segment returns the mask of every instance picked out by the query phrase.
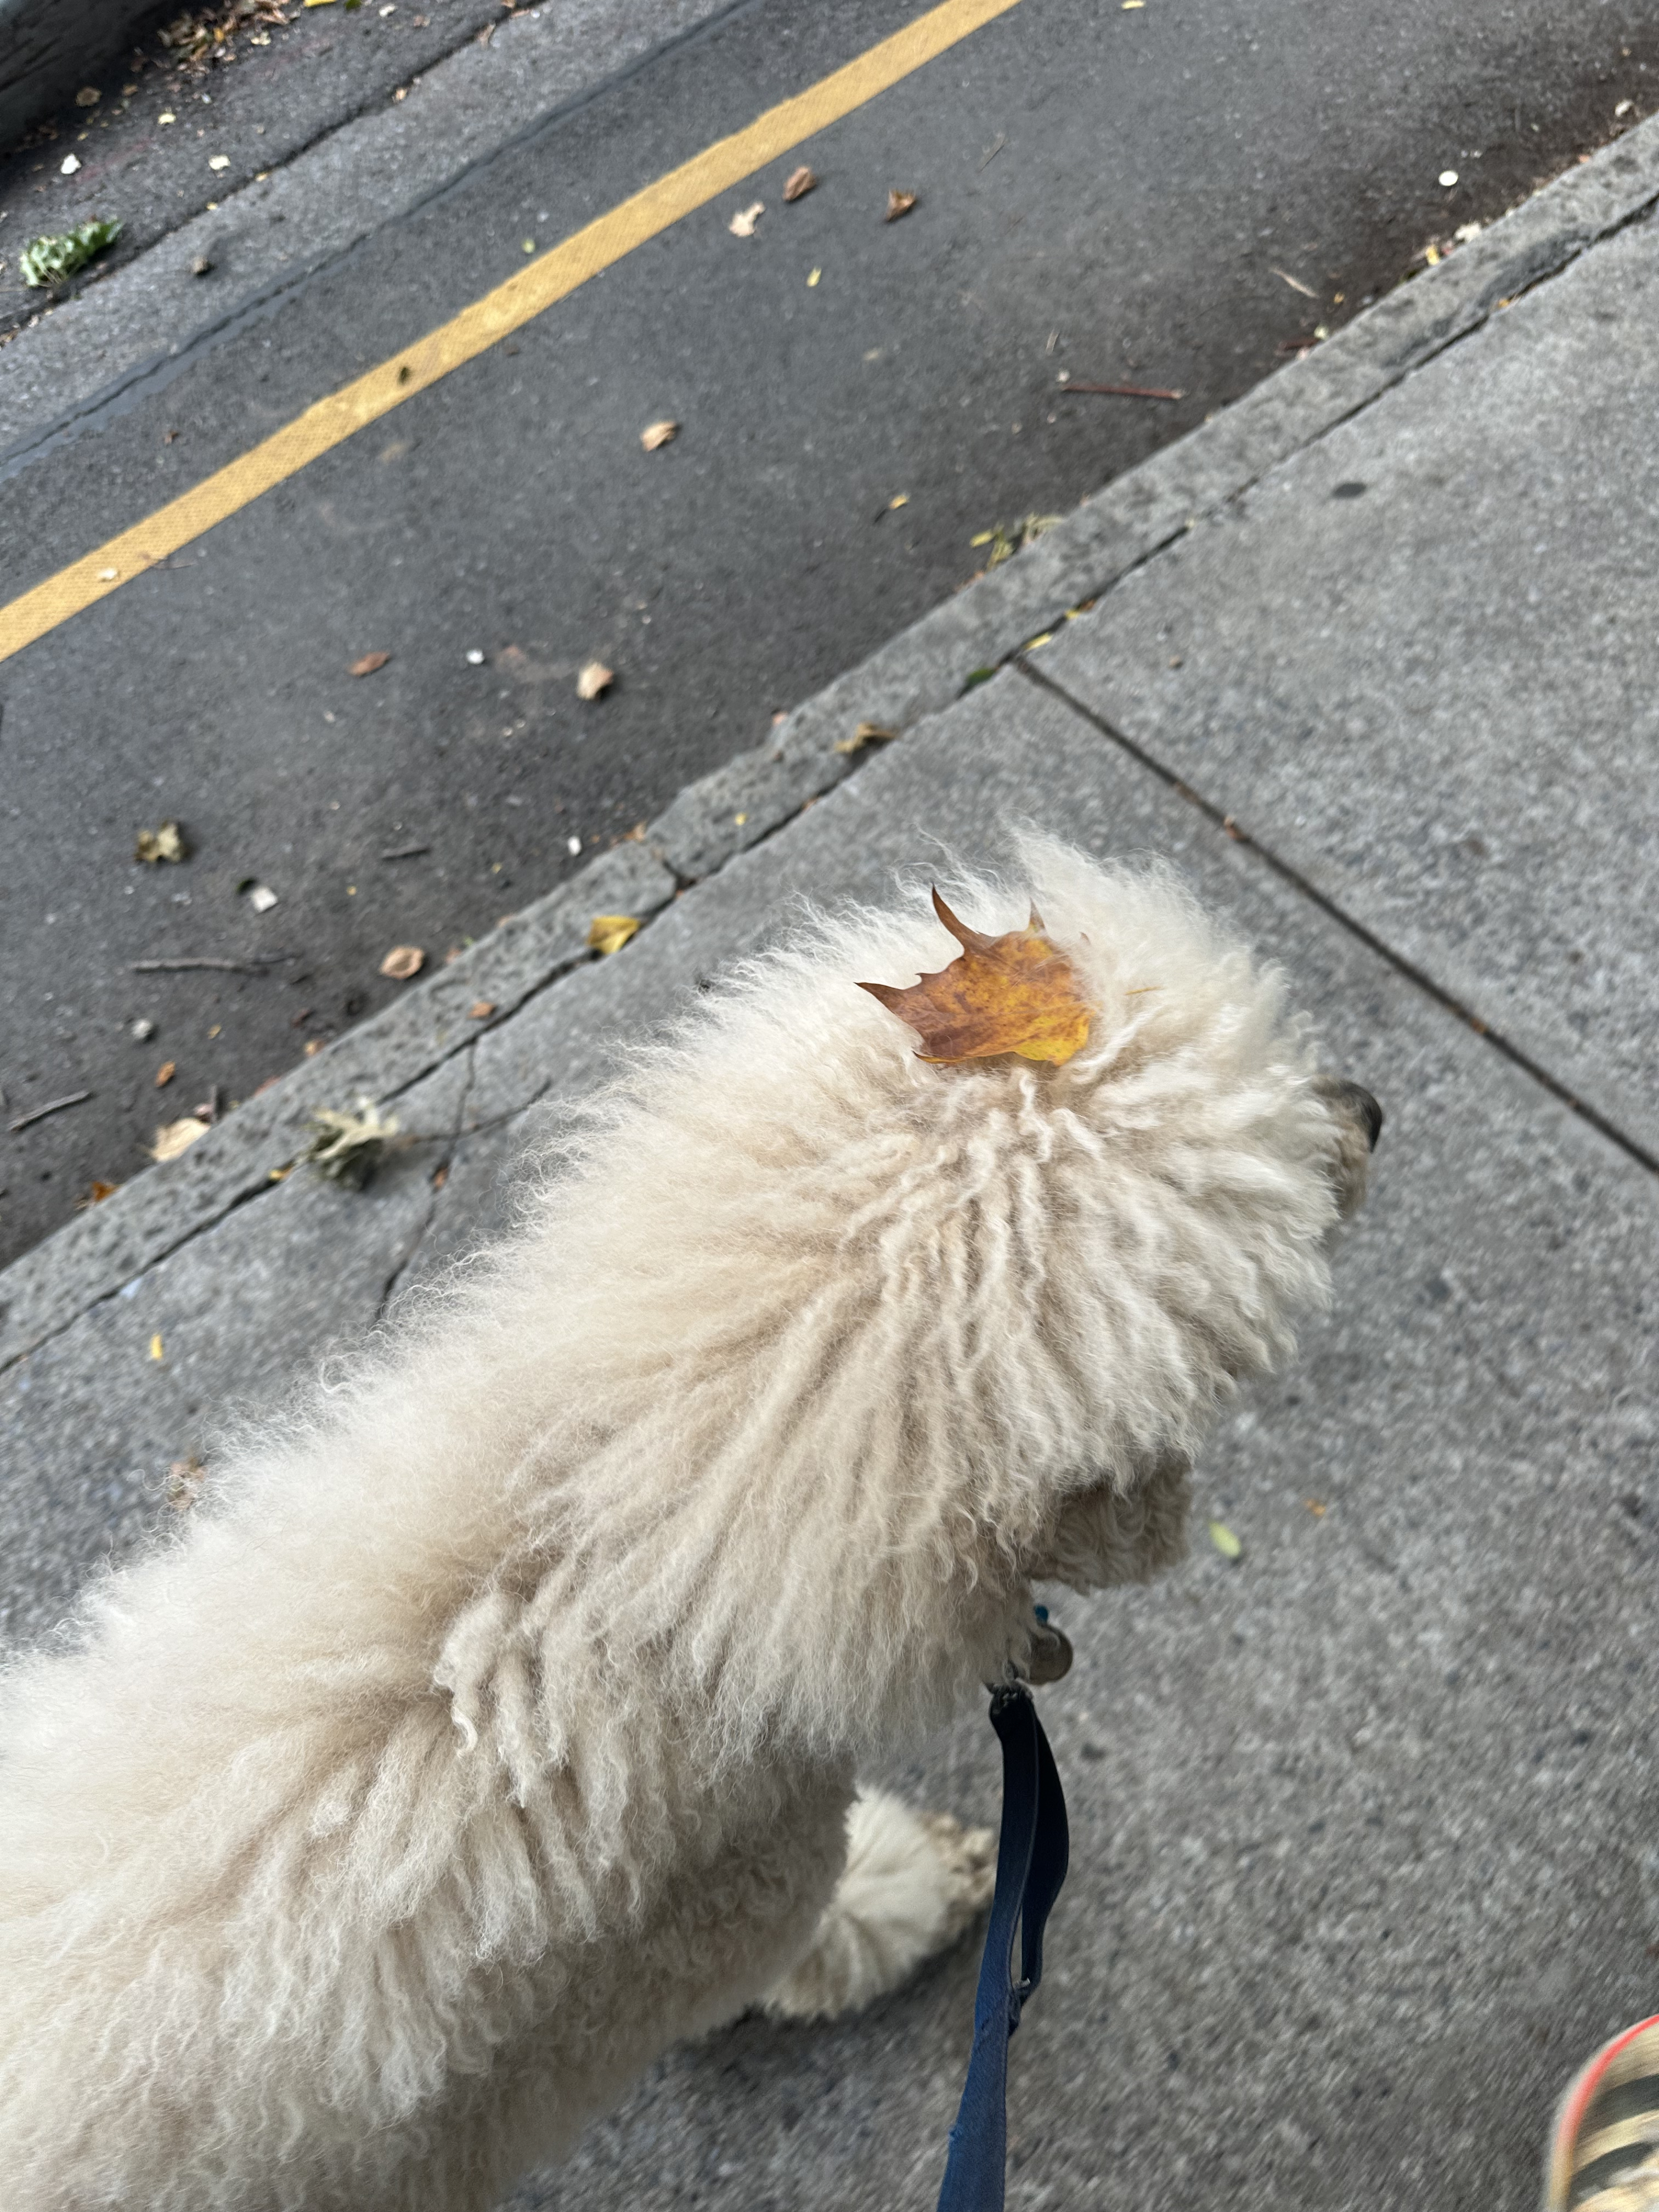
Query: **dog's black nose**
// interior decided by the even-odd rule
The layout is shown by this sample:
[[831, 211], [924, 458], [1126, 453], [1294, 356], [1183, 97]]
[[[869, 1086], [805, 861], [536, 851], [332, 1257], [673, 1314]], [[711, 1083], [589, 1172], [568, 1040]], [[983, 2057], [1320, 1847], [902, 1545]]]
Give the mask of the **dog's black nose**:
[[1342, 1085], [1344, 1093], [1364, 1123], [1367, 1130], [1369, 1148], [1374, 1151], [1383, 1125], [1384, 1118], [1383, 1110], [1374, 1095], [1359, 1085], [1349, 1082]]

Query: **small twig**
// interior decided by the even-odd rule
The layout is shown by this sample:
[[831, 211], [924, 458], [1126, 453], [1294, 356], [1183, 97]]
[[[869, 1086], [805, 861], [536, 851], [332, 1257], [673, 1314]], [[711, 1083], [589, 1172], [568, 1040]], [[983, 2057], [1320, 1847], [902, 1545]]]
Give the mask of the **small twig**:
[[1320, 296], [1315, 289], [1283, 270], [1274, 266], [1271, 271], [1282, 279], [1289, 287], [1302, 295], [1311, 299], [1316, 299]]
[[1006, 133], [999, 133], [996, 138], [984, 154], [977, 167], [981, 170], [1002, 150], [1006, 143]]
[[129, 963], [131, 972], [141, 973], [169, 972], [204, 969], [253, 974], [263, 973], [270, 966], [289, 962], [297, 957], [285, 953], [259, 955], [252, 962], [207, 957], [189, 957], [143, 960]]
[[381, 851], [380, 857], [382, 861], [392, 861], [427, 854], [431, 849], [429, 843], [415, 843], [401, 848]]
[[9, 1124], [11, 1132], [15, 1133], [48, 1116], [90, 1099], [94, 1094], [89, 1091], [83, 1091], [46, 1103]]
[[1138, 386], [1123, 384], [1101, 384], [1069, 382], [1059, 387], [1061, 397], [1074, 394], [1097, 394], [1169, 402], [1178, 401], [1187, 395], [1181, 390]]

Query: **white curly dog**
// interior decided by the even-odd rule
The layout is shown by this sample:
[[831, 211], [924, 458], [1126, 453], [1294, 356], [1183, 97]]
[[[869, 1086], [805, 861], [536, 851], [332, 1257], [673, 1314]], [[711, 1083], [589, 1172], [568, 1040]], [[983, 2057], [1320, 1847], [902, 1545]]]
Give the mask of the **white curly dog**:
[[1012, 1057], [939, 1067], [856, 980], [908, 981], [957, 950], [922, 903], [819, 922], [747, 966], [580, 1114], [515, 1237], [399, 1325], [350, 1381], [217, 1470], [184, 1536], [103, 1579], [85, 1603], [75, 1645], [11, 1667], [0, 1713], [0, 2203], [10, 2212], [482, 2212], [617, 2097], [653, 2055], [761, 2002], [801, 2016], [866, 2002], [963, 1929], [988, 1892], [986, 1841], [854, 1785], [1028, 1652], [1036, 1583], [1091, 1588], [1145, 1577], [1182, 1553], [1191, 1461], [1225, 1395], [1289, 1352], [1291, 1319], [1328, 1296], [1328, 1232], [1360, 1201], [1378, 1111], [1364, 1091], [1322, 1078], [1284, 988], [1157, 869], [1103, 869], [1059, 845], [1030, 843], [1022, 890], [967, 880], [951, 896], [987, 931], [1019, 927], [1030, 890], [1095, 1009], [1085, 1047], [1061, 1067]]

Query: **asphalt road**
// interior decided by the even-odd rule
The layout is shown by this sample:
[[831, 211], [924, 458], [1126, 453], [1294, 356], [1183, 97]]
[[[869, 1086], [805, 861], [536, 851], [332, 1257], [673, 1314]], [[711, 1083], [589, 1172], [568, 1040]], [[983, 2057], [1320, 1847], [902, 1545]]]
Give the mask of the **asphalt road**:
[[[88, 1100], [0, 1139], [0, 1261], [51, 1231], [96, 1178], [120, 1182], [141, 1168], [156, 1126], [213, 1098], [228, 1105], [398, 989], [378, 965], [400, 943], [439, 960], [635, 824], [975, 572], [981, 532], [1066, 507], [1233, 398], [1443, 246], [1655, 105], [1659, 26], [1639, 0], [1530, 0], [1335, 12], [1270, 0], [1246, 14], [1212, 0], [1030, 0], [583, 288], [544, 316], [135, 582], [0, 665], [0, 1072], [9, 1121], [82, 1089]], [[453, 185], [60, 441], [0, 484], [0, 602], [82, 555], [522, 266], [525, 240], [548, 245], [921, 12], [912, 0], [753, 0], [465, 172]], [[286, 955], [265, 973], [133, 974], [138, 959]], [[150, 869], [131, 859], [137, 830], [179, 818], [192, 857]], [[1063, 395], [1060, 375], [1180, 390], [1176, 402]], [[579, 702], [576, 671], [597, 657], [617, 672], [606, 697]], [[674, 443], [646, 454], [641, 428], [664, 416], [682, 424]], [[732, 237], [728, 217], [753, 198], [767, 205], [753, 238]], [[793, 207], [780, 189], [799, 160], [821, 181]], [[882, 220], [891, 187], [919, 195], [902, 222]], [[368, 653], [391, 656], [372, 676], [347, 673]], [[261, 914], [240, 886], [277, 894]]]

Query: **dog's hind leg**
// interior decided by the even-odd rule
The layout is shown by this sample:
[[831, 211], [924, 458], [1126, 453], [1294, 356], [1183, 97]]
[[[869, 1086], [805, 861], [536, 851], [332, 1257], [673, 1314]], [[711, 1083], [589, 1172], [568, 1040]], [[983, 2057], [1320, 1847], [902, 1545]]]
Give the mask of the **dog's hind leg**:
[[775, 2016], [800, 2019], [823, 2018], [856, 2010], [903, 1982], [921, 1962], [954, 1942], [989, 1902], [994, 1879], [995, 1838], [988, 1829], [965, 1829], [948, 1814], [919, 1814], [890, 1795], [872, 1793], [857, 1796], [848, 1810], [847, 1864], [805, 1956], [768, 1993], [764, 2007]]

